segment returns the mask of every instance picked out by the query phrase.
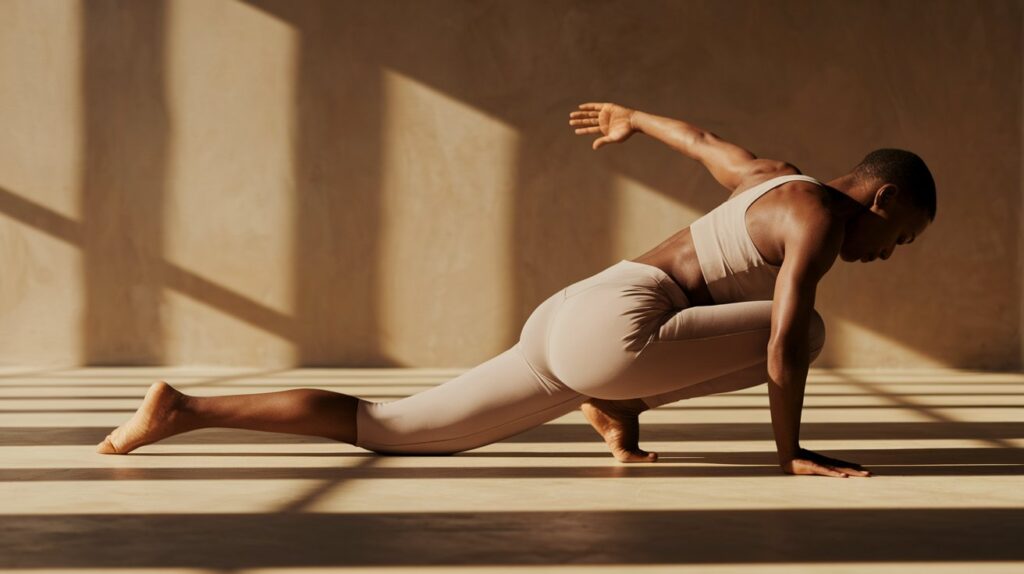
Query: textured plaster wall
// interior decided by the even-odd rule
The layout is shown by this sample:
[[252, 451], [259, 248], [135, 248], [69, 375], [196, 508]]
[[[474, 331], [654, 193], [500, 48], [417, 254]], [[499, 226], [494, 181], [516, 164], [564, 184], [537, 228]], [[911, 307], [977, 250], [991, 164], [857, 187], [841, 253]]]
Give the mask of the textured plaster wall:
[[566, 113], [585, 100], [609, 100], [693, 122], [765, 156], [788, 160], [819, 179], [836, 178], [875, 147], [902, 147], [919, 153], [933, 169], [939, 190], [938, 220], [919, 240], [882, 263], [837, 263], [819, 291], [817, 306], [828, 323], [828, 343], [815, 366], [1019, 368], [1024, 354], [1022, 132], [1022, 3], [1018, 1], [845, 2], [381, 1], [190, 0], [154, 2], [4, 0], [0, 10], [0, 365], [152, 364], [472, 366], [514, 344], [527, 314], [551, 293], [620, 259], [638, 256], [728, 197], [700, 165], [643, 136], [595, 152], [566, 126]]

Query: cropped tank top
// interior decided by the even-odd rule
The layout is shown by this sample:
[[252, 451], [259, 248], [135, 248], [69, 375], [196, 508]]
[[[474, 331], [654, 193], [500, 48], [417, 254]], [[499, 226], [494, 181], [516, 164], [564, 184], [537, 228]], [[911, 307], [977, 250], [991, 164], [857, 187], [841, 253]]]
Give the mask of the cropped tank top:
[[746, 211], [754, 201], [770, 190], [789, 181], [802, 180], [822, 185], [820, 181], [805, 175], [783, 175], [762, 182], [729, 199], [696, 220], [690, 225], [691, 235], [698, 262], [713, 300], [717, 304], [745, 301], [773, 299], [775, 283], [780, 267], [767, 263], [755, 246], [747, 230], [745, 219]]

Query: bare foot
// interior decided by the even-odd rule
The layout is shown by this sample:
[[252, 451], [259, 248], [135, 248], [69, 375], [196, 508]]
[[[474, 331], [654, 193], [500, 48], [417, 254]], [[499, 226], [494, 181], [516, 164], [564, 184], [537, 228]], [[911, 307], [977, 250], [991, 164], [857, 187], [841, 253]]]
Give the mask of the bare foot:
[[656, 462], [658, 453], [644, 451], [638, 447], [639, 433], [638, 415], [645, 409], [640, 400], [615, 401], [592, 398], [581, 405], [581, 410], [594, 429], [600, 434], [617, 460], [621, 462]]
[[129, 421], [114, 429], [102, 442], [97, 445], [96, 452], [103, 454], [126, 454], [137, 448], [187, 430], [181, 424], [181, 412], [186, 396], [162, 380], [150, 386], [141, 405]]

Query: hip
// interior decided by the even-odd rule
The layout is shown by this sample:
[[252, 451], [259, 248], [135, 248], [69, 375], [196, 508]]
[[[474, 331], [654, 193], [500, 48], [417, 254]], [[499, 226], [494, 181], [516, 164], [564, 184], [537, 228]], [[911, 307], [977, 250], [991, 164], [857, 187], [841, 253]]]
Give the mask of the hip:
[[542, 377], [561, 383], [552, 366], [552, 351], [564, 353], [567, 346], [578, 352], [590, 354], [611, 366], [620, 363], [624, 366], [643, 351], [661, 326], [679, 310], [690, 306], [686, 296], [672, 278], [659, 268], [647, 264], [626, 260], [621, 260], [599, 272], [576, 282], [553, 294], [539, 305], [526, 321], [520, 335], [520, 341], [526, 359]]

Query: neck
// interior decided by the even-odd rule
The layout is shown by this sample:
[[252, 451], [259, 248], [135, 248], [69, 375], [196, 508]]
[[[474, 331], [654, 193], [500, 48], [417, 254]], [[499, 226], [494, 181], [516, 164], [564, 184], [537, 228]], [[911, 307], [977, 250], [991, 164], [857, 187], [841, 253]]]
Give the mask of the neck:
[[853, 175], [849, 173], [824, 183], [842, 194], [834, 208], [836, 215], [845, 220], [851, 218], [869, 207], [874, 199], [874, 189], [860, 181]]

